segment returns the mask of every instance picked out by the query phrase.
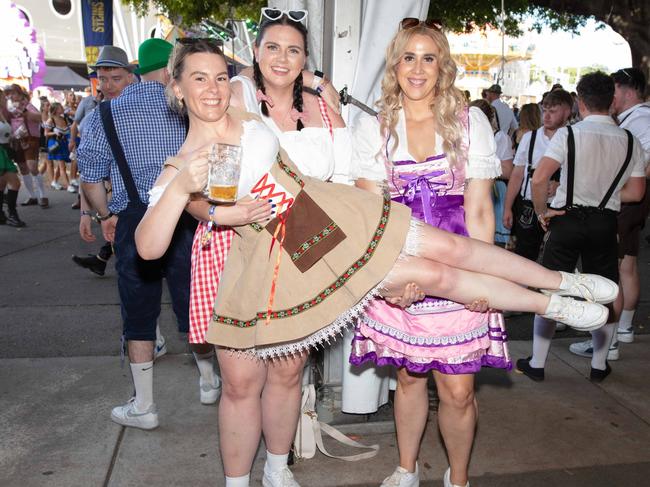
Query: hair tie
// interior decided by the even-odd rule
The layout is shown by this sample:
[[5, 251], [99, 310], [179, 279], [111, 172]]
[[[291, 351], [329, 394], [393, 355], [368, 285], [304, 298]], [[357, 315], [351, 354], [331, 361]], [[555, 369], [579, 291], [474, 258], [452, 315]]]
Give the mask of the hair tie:
[[275, 105], [274, 104], [271, 98], [265, 94], [260, 90], [257, 90], [256, 95], [257, 102], [265, 102], [269, 107], [273, 107]]

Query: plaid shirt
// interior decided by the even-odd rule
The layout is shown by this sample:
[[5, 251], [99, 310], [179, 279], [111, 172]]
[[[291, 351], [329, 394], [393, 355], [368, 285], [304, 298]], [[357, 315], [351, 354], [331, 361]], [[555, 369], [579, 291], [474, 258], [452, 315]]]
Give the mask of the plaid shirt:
[[[157, 82], [144, 82], [131, 85], [125, 88], [120, 96], [110, 102], [117, 133], [141, 200], [144, 204], [148, 204], [148, 193], [161, 171], [164, 161], [178, 152], [185, 138], [185, 126], [183, 120], [169, 109], [165, 97], [165, 87]], [[129, 202], [125, 186], [105, 135], [99, 109], [90, 114], [77, 154], [82, 182], [97, 183], [109, 178], [111, 182], [113, 194], [108, 207], [110, 211], [116, 214], [126, 209]]]

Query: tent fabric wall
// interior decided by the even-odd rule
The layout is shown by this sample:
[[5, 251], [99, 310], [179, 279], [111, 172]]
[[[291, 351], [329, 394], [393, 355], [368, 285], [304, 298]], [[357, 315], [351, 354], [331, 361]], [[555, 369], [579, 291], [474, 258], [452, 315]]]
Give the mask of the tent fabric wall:
[[87, 79], [79, 75], [67, 66], [47, 66], [45, 75], [42, 81], [41, 85], [50, 87], [53, 89], [58, 90], [69, 89], [82, 90], [90, 85], [90, 81]]

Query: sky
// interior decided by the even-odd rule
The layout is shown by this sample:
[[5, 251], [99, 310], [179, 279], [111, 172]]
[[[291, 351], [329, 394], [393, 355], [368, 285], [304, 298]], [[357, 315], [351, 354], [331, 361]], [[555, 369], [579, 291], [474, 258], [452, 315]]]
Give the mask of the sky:
[[596, 28], [602, 24], [590, 19], [585, 26], [581, 28], [578, 35], [560, 31], [554, 32], [546, 28], [539, 34], [532, 32], [524, 34], [525, 38], [536, 46], [533, 58], [533, 63], [542, 67], [550, 67], [561, 66], [572, 67], [591, 66], [597, 64], [606, 66], [609, 72], [631, 66], [631, 55], [628, 43], [608, 26], [600, 29]]

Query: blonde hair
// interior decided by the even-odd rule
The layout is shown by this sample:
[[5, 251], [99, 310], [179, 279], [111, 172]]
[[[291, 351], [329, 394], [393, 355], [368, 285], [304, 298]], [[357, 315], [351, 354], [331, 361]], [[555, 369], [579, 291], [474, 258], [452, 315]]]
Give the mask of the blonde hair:
[[399, 117], [398, 113], [401, 106], [402, 91], [397, 80], [396, 70], [408, 43], [415, 35], [422, 35], [430, 37], [439, 49], [438, 63], [439, 71], [435, 89], [435, 94], [431, 108], [436, 124], [436, 132], [443, 138], [443, 149], [447, 156], [451, 165], [456, 166], [463, 147], [464, 128], [459, 117], [466, 104], [465, 96], [454, 84], [457, 70], [457, 66], [451, 56], [448, 42], [446, 37], [442, 31], [421, 24], [415, 27], [399, 30], [390, 43], [386, 52], [386, 65], [384, 77], [381, 84], [382, 92], [378, 103], [382, 134], [388, 132], [396, 141], [394, 147], [396, 147], [398, 138], [395, 128]]
[[521, 108], [519, 116], [520, 117], [519, 126], [522, 132], [531, 131], [536, 130], [541, 127], [542, 123], [541, 117], [541, 113], [540, 109], [538, 105], [533, 103], [527, 103], [529, 104], [524, 104]]

